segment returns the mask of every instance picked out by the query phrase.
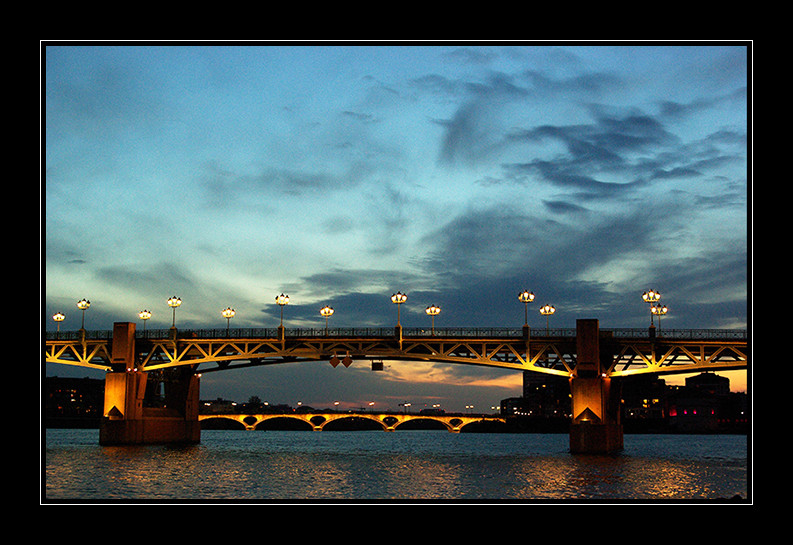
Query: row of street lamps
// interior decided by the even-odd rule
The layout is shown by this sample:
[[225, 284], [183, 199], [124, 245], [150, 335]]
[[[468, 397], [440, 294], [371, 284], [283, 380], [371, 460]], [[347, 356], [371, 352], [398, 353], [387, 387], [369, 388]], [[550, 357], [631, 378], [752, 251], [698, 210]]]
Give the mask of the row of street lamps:
[[653, 317], [658, 315], [659, 331], [661, 324], [661, 316], [665, 315], [668, 311], [668, 307], [657, 302], [661, 299], [661, 294], [655, 290], [651, 289], [643, 293], [642, 298], [644, 301], [650, 305], [651, 321], [651, 327], [654, 327]]
[[[518, 300], [524, 303], [525, 311], [525, 325], [528, 326], [528, 304], [534, 301], [535, 297], [534, 293], [527, 290], [524, 290], [518, 294]], [[555, 313], [556, 310], [554, 306], [549, 304], [544, 304], [539, 310], [540, 314], [546, 316], [546, 330], [549, 331], [549, 320], [551, 315]]]
[[[658, 302], [661, 296], [659, 292], [651, 289], [643, 293], [642, 299], [650, 305], [651, 319], [651, 326], [654, 327], [653, 317], [658, 315], [659, 329], [661, 317], [668, 312], [668, 308]], [[528, 326], [528, 304], [534, 301], [535, 297], [532, 291], [524, 290], [518, 294], [518, 300], [524, 304], [525, 310], [525, 325]], [[400, 292], [391, 295], [391, 302], [397, 305], [397, 325], [401, 327], [400, 307], [407, 301], [407, 295]], [[276, 304], [280, 305], [280, 327], [283, 328], [283, 312], [284, 306], [288, 305], [290, 300], [289, 296], [282, 293], [275, 298]], [[172, 296], [167, 301], [168, 306], [172, 308], [172, 328], [175, 328], [175, 310], [182, 304], [182, 300], [176, 296]], [[546, 327], [549, 331], [549, 318], [555, 313], [556, 309], [553, 305], [546, 304], [539, 308], [540, 314], [546, 316]], [[434, 318], [442, 311], [438, 305], [432, 304], [426, 308], [425, 313], [431, 317], [432, 334], [434, 335]], [[325, 318], [325, 324], [326, 334], [328, 331], [328, 320], [335, 312], [333, 308], [327, 305], [320, 309], [319, 314]], [[82, 312], [82, 318], [81, 329], [84, 329], [85, 312], [90, 306], [90, 301], [83, 299], [77, 302], [77, 306]], [[230, 319], [235, 316], [236, 312], [233, 308], [228, 307], [220, 312], [222, 317], [227, 319], [227, 336], [230, 326]], [[138, 313], [138, 317], [143, 321], [143, 330], [145, 331], [146, 321], [151, 318], [152, 314], [149, 310], [143, 310]], [[66, 318], [62, 312], [58, 312], [52, 316], [59, 332], [60, 322]]]

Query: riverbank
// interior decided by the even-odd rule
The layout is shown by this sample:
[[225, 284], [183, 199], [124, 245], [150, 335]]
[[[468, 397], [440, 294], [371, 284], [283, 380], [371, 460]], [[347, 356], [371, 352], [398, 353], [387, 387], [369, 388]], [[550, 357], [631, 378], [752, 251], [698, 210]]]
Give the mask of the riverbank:
[[[506, 424], [498, 422], [486, 422], [471, 424], [462, 429], [463, 433], [520, 433], [565, 434], [569, 433], [569, 420], [557, 419], [508, 418]], [[623, 422], [624, 434], [709, 434], [748, 435], [750, 429], [748, 425], [723, 426], [716, 427], [692, 424], [682, 425], [661, 420], [653, 421], [638, 421], [629, 419]], [[100, 429], [100, 417], [47, 417], [44, 421], [44, 429]], [[351, 418], [338, 421], [325, 427], [326, 431], [364, 431], [381, 429], [378, 424], [370, 420], [358, 418]], [[258, 430], [298, 431], [311, 429], [306, 423], [285, 418], [272, 420], [260, 424]], [[228, 430], [243, 429], [238, 422], [222, 419], [212, 419], [202, 422], [202, 429], [210, 430]], [[404, 430], [421, 430], [444, 429], [441, 423], [430, 420], [414, 420], [399, 426]]]

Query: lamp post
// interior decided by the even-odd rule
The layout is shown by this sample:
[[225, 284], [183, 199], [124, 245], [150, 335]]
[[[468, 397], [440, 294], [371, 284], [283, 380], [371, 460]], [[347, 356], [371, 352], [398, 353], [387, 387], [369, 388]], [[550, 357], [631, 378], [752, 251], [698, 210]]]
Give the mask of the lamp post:
[[527, 290], [523, 290], [518, 296], [519, 301], [523, 302], [525, 307], [525, 325], [528, 325], [528, 304], [534, 300], [535, 296], [533, 293]]
[[235, 316], [236, 313], [235, 310], [230, 307], [227, 307], [227, 308], [221, 311], [221, 315], [225, 318], [227, 319], [227, 338], [229, 335], [230, 319]]
[[326, 337], [328, 334], [328, 320], [330, 316], [334, 314], [334, 309], [327, 305], [325, 307], [321, 308], [319, 312], [325, 319], [325, 325], [326, 323], [325, 332]]
[[282, 293], [275, 298], [276, 303], [281, 307], [280, 315], [281, 319], [280, 327], [283, 328], [283, 312], [284, 306], [289, 303], [289, 296]]
[[539, 311], [542, 315], [546, 316], [546, 335], [549, 335], [549, 319], [551, 315], [555, 313], [555, 307], [549, 304], [545, 304], [545, 305], [541, 307]]
[[665, 305], [658, 304], [651, 306], [651, 312], [653, 315], [657, 315], [659, 319], [659, 323], [658, 327], [660, 333], [661, 325], [661, 316], [666, 314], [668, 311], [668, 309]]
[[659, 292], [651, 289], [643, 293], [642, 298], [645, 302], [649, 304], [651, 308], [651, 327], [654, 327], [653, 318], [653, 314], [652, 308], [653, 304], [658, 302], [661, 296]]
[[400, 307], [407, 299], [407, 295], [400, 292], [397, 292], [391, 296], [391, 301], [397, 305], [398, 313], [398, 321], [397, 326], [401, 328], [400, 313]]
[[442, 309], [438, 306], [434, 304], [426, 308], [426, 313], [431, 316], [431, 327], [432, 335], [435, 336], [434, 326], [434, 322], [435, 316], [439, 314]]
[[167, 300], [168, 306], [172, 308], [173, 319], [172, 320], [172, 329], [175, 329], [175, 312], [176, 308], [180, 306], [182, 302], [180, 298], [176, 296], [173, 296]]
[[77, 302], [77, 306], [82, 312], [82, 316], [81, 329], [84, 329], [84, 320], [85, 312], [90, 306], [90, 301], [89, 301], [84, 298], [83, 299]]
[[56, 322], [56, 337], [58, 336], [60, 323], [62, 321], [65, 319], [65, 315], [61, 312], [57, 312], [53, 315], [52, 319]]
[[151, 318], [152, 314], [149, 310], [143, 310], [138, 313], [138, 317], [143, 321], [143, 326], [144, 338], [146, 334], [146, 322]]

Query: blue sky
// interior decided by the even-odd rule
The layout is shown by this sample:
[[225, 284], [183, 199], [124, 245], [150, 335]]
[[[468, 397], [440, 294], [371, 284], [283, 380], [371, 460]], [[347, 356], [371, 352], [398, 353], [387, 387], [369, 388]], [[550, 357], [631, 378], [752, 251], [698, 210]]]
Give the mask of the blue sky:
[[[153, 312], [148, 328], [169, 328], [172, 316], [165, 299], [177, 294], [184, 302], [177, 312], [177, 327], [226, 327], [221, 309], [236, 308], [231, 327], [276, 327], [280, 316], [274, 297], [284, 291], [292, 300], [285, 313], [286, 326], [321, 326], [320, 306], [332, 305], [334, 326], [393, 326], [397, 315], [388, 297], [397, 290], [409, 294], [401, 313], [403, 325], [427, 325], [426, 306], [440, 305], [436, 326], [521, 326], [524, 312], [516, 293], [528, 288], [538, 296], [528, 319], [533, 328], [546, 326], [536, 309], [547, 301], [557, 307], [550, 326], [574, 327], [576, 318], [599, 318], [602, 327], [647, 327], [650, 315], [640, 296], [648, 287], [660, 291], [669, 309], [664, 328], [745, 328], [748, 320], [748, 172], [748, 44], [718, 43], [535, 44], [528, 42], [437, 44], [170, 44], [108, 43], [47, 45], [43, 59], [43, 263], [45, 324], [56, 310], [66, 314], [63, 330], [81, 326], [76, 300], [89, 298], [86, 329], [110, 329], [114, 321], [135, 321], [143, 307]], [[201, 397], [261, 398], [284, 403], [380, 402], [412, 401], [415, 406], [436, 398], [451, 411], [470, 403], [483, 408], [520, 393], [520, 374], [471, 367], [394, 362], [384, 374], [367, 371], [363, 363], [344, 369], [313, 363], [206, 374]]]

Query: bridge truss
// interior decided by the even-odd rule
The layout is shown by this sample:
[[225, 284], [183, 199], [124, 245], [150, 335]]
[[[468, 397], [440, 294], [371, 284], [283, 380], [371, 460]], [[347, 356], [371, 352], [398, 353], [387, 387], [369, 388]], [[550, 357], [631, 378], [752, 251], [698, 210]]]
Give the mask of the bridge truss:
[[[388, 360], [445, 362], [479, 365], [571, 377], [577, 365], [575, 330], [556, 330], [537, 335], [527, 330], [482, 330], [458, 329], [438, 331], [436, 335], [422, 330], [385, 334], [384, 330], [372, 333], [300, 330], [287, 334], [281, 329], [276, 334], [252, 335], [250, 331], [237, 336], [217, 336], [216, 330], [210, 333], [201, 331], [179, 332], [172, 330], [165, 336], [150, 331], [150, 336], [136, 339], [136, 369], [146, 371], [187, 366], [200, 373], [239, 368], [295, 362], [326, 361], [335, 366], [339, 363], [349, 365], [353, 361], [370, 360], [374, 363]], [[605, 376], [618, 377], [641, 374], [665, 374], [744, 369], [748, 367], [749, 344], [745, 332], [730, 330], [671, 330], [658, 335], [648, 334], [648, 330], [600, 330], [601, 353], [606, 354], [601, 371]], [[45, 361], [115, 371], [111, 356], [111, 337], [100, 335], [89, 339], [84, 335], [78, 338], [46, 339]]]

